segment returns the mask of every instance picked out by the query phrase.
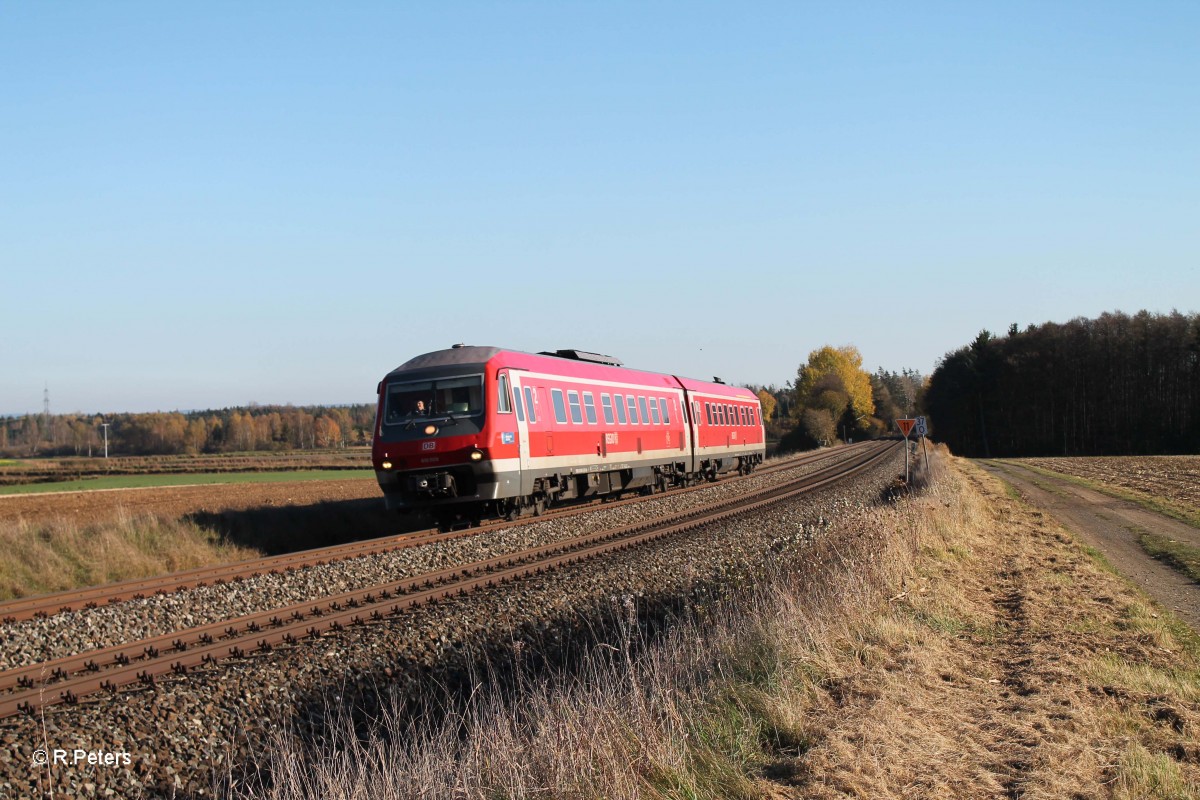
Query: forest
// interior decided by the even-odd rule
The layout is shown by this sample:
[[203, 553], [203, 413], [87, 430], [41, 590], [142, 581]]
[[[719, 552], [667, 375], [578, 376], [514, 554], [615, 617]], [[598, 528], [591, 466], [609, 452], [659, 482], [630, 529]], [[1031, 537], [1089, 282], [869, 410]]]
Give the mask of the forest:
[[1166, 315], [1142, 311], [1131, 316], [1117, 311], [1092, 319], [1078, 318], [1062, 324], [1050, 322], [1020, 330], [1014, 324], [1003, 337], [983, 330], [972, 343], [946, 355], [932, 374], [921, 405], [930, 418], [933, 436], [960, 455], [987, 457], [1200, 453], [1200, 315], [1174, 312]]
[[35, 414], [0, 419], [0, 455], [12, 457], [103, 455], [104, 449], [103, 423], [108, 423], [108, 448], [111, 455], [156, 455], [340, 448], [370, 443], [376, 406], [369, 404], [343, 406], [260, 406], [192, 412], [121, 413], [102, 415], [67, 414], [55, 415]]

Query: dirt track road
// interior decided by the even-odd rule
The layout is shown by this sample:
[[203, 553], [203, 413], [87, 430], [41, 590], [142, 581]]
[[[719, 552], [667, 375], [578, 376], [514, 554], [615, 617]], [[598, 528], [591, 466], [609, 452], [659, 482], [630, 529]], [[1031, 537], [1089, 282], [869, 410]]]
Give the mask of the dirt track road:
[[1171, 610], [1196, 630], [1200, 631], [1200, 586], [1169, 566], [1147, 555], [1138, 543], [1137, 534], [1142, 531], [1156, 533], [1200, 548], [1200, 530], [1132, 503], [1116, 499], [1063, 480], [1036, 473], [1012, 462], [976, 462], [984, 469], [1013, 486], [1027, 503], [1050, 514], [1084, 542], [1099, 550], [1120, 573], [1130, 579], [1163, 606]]

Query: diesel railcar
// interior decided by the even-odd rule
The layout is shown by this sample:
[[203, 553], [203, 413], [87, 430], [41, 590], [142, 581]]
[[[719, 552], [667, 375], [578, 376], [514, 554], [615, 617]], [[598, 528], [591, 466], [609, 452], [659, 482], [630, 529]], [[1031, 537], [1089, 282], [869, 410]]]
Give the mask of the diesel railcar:
[[550, 504], [571, 499], [612, 495], [631, 490], [650, 492], [717, 477], [730, 472], [748, 473], [765, 458], [765, 439], [759, 401], [751, 391], [717, 382], [707, 382], [625, 368], [617, 359], [575, 350], [533, 354], [492, 347], [458, 345], [410, 359], [380, 381], [372, 458], [388, 508], [432, 513], [442, 527], [495, 514], [511, 517], [540, 513]]

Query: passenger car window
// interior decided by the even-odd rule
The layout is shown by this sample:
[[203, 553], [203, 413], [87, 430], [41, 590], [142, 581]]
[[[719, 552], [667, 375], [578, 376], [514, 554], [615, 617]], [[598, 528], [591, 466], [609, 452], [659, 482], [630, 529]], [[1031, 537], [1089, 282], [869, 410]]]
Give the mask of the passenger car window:
[[670, 417], [668, 407], [668, 400], [664, 398], [660, 400], [660, 405], [662, 413], [663, 419], [664, 424], [670, 424]]
[[523, 422], [524, 418], [522, 398], [520, 390], [518, 388], [513, 394], [514, 406], [517, 420]]
[[639, 420], [637, 408], [637, 401], [634, 395], [627, 396], [627, 403], [628, 407], [630, 424], [639, 425]]
[[657, 399], [652, 396], [649, 400], [649, 406], [652, 420], [655, 425], [661, 425], [661, 419]]
[[524, 391], [529, 420], [530, 423], [536, 423], [537, 421], [532, 392], [530, 387], [525, 387]]
[[581, 424], [582, 422], [579, 393], [576, 391], [568, 391], [567, 395], [570, 412], [571, 421], [575, 424]]
[[621, 425], [627, 424], [627, 417], [624, 402], [625, 400], [624, 395], [618, 394], [614, 397], [615, 403], [615, 409], [618, 420]]
[[707, 424], [713, 425], [713, 411], [711, 403], [705, 403], [705, 407], [707, 419]]
[[565, 424], [567, 420], [566, 411], [562, 390], [558, 389], [551, 389], [552, 400], [556, 421], [561, 424]]
[[605, 422], [608, 425], [614, 425], [614, 417], [612, 405], [612, 399], [610, 395], [606, 394], [601, 394], [602, 409]]
[[597, 424], [597, 418], [593, 394], [589, 392], [584, 392], [583, 397], [585, 414], [588, 424]]

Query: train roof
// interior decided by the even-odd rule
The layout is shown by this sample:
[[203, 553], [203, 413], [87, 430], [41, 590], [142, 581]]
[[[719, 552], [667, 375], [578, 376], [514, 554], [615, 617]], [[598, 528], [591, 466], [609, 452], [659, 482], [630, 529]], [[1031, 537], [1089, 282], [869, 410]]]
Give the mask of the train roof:
[[719, 383], [713, 383], [661, 373], [638, 370], [621, 365], [617, 359], [576, 350], [561, 350], [554, 353], [535, 354], [489, 346], [457, 345], [451, 348], [416, 356], [393, 370], [389, 375], [401, 372], [421, 372], [451, 367], [485, 370], [490, 362], [502, 356], [503, 366], [520, 369], [551, 372], [574, 377], [622, 376], [626, 380], [640, 380], [663, 385], [677, 385], [689, 390], [719, 396], [747, 399], [758, 399], [748, 389]]

